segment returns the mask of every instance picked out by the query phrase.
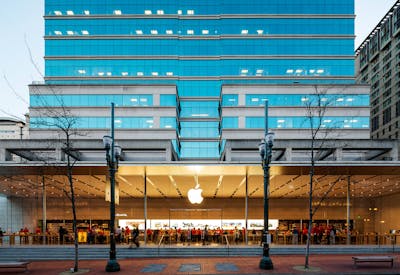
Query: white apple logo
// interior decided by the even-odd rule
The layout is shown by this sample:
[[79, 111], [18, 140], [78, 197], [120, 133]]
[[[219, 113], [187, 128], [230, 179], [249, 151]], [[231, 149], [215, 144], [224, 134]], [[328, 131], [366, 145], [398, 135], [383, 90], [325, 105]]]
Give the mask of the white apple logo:
[[203, 200], [203, 198], [201, 194], [203, 190], [199, 188], [200, 186], [198, 183], [194, 189], [193, 188], [188, 191], [188, 197], [189, 201], [193, 204], [200, 204]]

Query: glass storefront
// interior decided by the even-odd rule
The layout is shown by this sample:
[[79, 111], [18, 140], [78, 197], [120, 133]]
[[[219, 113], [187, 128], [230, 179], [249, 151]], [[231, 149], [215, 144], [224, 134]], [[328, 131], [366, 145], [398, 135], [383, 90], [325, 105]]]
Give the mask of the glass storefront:
[[[119, 243], [126, 244], [130, 241], [132, 228], [138, 227], [141, 233], [140, 240], [147, 245], [184, 245], [188, 244], [231, 245], [260, 245], [263, 226], [263, 177], [261, 168], [253, 166], [122, 166], [117, 175], [119, 198], [116, 208], [116, 223]], [[347, 244], [347, 230], [350, 230], [350, 244], [389, 244], [396, 240], [400, 227], [400, 222], [395, 212], [399, 205], [399, 177], [395, 175], [376, 175], [372, 176], [358, 175], [339, 175], [317, 174], [315, 180], [313, 208], [317, 207], [311, 230], [313, 244]], [[46, 244], [72, 243], [72, 212], [70, 203], [62, 191], [68, 187], [65, 177], [61, 175], [25, 175], [0, 178], [2, 193], [7, 195], [1, 198], [3, 217], [0, 226], [4, 234], [2, 242], [17, 245], [43, 243], [43, 231], [47, 232]], [[308, 174], [281, 173], [282, 167], [273, 166], [271, 170], [269, 207], [269, 229], [272, 236], [272, 243], [282, 245], [303, 244], [306, 239], [305, 233], [308, 228]], [[75, 181], [79, 242], [83, 244], [106, 244], [109, 240], [109, 202], [105, 201], [106, 173], [99, 175], [75, 175]], [[199, 204], [189, 202], [189, 193], [198, 193], [203, 199]], [[332, 230], [335, 234], [334, 239], [330, 235]], [[61, 226], [66, 232], [60, 234]]]

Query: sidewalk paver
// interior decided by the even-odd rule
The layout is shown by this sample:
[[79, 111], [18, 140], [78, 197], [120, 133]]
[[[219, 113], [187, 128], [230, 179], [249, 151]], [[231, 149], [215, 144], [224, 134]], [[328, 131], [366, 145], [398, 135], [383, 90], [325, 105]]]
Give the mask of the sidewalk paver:
[[[189, 258], [144, 258], [124, 259], [118, 260], [122, 271], [114, 273], [119, 275], [132, 274], [156, 274], [160, 275], [173, 274], [252, 274], [254, 275], [259, 274], [318, 274], [341, 275], [373, 275], [400, 274], [399, 254], [389, 254], [395, 257], [395, 260], [393, 268], [384, 263], [368, 263], [355, 268], [352, 259], [352, 255], [311, 255], [309, 261], [310, 265], [313, 269], [306, 272], [301, 268], [295, 269], [295, 267], [300, 267], [304, 266], [304, 255], [277, 255], [271, 257], [274, 265], [274, 270], [263, 270], [259, 269], [259, 265], [260, 257], [235, 257]], [[53, 275], [57, 275], [70, 269], [73, 265], [73, 261], [35, 261], [30, 264], [28, 270], [25, 274], [42, 275], [40, 274]], [[110, 274], [105, 271], [106, 260], [81, 260], [79, 264], [80, 269], [88, 270], [87, 274]], [[0, 274], [7, 274], [0, 270]], [[313, 273], [312, 270], [320, 270]]]

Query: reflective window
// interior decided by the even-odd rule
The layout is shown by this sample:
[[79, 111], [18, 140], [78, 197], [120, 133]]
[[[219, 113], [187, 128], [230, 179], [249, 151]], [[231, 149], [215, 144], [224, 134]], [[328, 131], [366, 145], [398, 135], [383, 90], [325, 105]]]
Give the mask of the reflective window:
[[125, 1], [123, 5], [118, 1], [91, 0], [90, 2], [72, 0], [68, 1], [62, 0], [54, 0], [50, 1], [46, 1], [45, 10], [45, 15], [66, 16], [68, 11], [77, 15], [100, 15], [133, 14], [155, 16], [162, 14], [171, 15], [189, 16], [194, 15], [239, 14], [338, 14], [354, 14], [354, 1], [342, 0], [330, 1], [332, 0], [321, 0], [317, 1], [313, 0], [256, 0], [252, 1], [234, 0], [203, 0], [199, 2], [193, 1], [181, 1], [177, 0], [165, 1], [154, 0], [140, 1]]
[[[369, 117], [322, 117], [321, 128], [335, 128], [339, 129], [346, 128], [369, 128]], [[310, 120], [304, 117], [269, 117], [268, 124], [270, 128], [284, 128], [291, 129], [293, 128], [310, 129], [311, 125]], [[246, 128], [264, 128], [265, 124], [264, 117], [246, 117], [245, 122]], [[319, 125], [319, 118], [314, 116], [313, 121], [313, 125]]]
[[217, 101], [181, 101], [180, 106], [180, 117], [185, 118], [218, 118], [219, 116], [219, 102]]
[[180, 152], [181, 154], [181, 158], [219, 158], [220, 154], [219, 153], [219, 142], [194, 142], [182, 141], [181, 144], [181, 148]]
[[192, 121], [188, 122], [186, 121], [180, 123], [180, 136], [184, 138], [217, 138], [220, 136], [219, 129], [219, 123], [214, 121]]
[[222, 106], [225, 107], [234, 106], [238, 106], [238, 95], [236, 94], [224, 94], [222, 97]]
[[265, 106], [265, 100], [268, 100], [268, 106], [305, 106], [311, 104], [314, 106], [337, 106], [335, 107], [344, 106], [369, 106], [369, 95], [358, 95], [354, 94], [352, 95], [328, 94], [320, 96], [320, 101], [318, 104], [318, 97], [314, 95], [310, 94], [284, 94], [274, 95], [246, 94], [246, 106]]
[[221, 81], [217, 81], [203, 80], [199, 81], [195, 80], [186, 80], [188, 81], [180, 80], [182, 81], [177, 81], [179, 98], [180, 97], [220, 97]]
[[259, 77], [258, 72], [262, 71], [263, 76], [281, 76], [294, 77], [299, 76], [303, 77], [326, 76], [354, 76], [354, 59], [338, 59], [333, 60], [315, 59], [295, 59], [291, 60], [283, 59], [265, 59], [209, 60], [46, 60], [45, 64], [46, 70], [46, 76], [50, 77], [54, 76], [69, 77], [75, 76], [84, 77], [100, 77], [107, 78], [115, 76], [120, 76], [125, 73], [130, 76], [156, 78], [160, 76], [166, 76], [167, 72], [174, 71], [174, 75], [179, 76], [229, 76], [252, 77]]
[[353, 55], [354, 43], [353, 37], [347, 38], [304, 38], [300, 39], [296, 38], [284, 38], [252, 39], [244, 37], [240, 39], [223, 38], [215, 39], [197, 39], [183, 40], [175, 38], [171, 39], [115, 39], [68, 39], [46, 40], [45, 51], [46, 56], [107, 56], [128, 55], [132, 56], [153, 55], [178, 55], [183, 56], [198, 55], [202, 56], [229, 55], [332, 55], [336, 56], [349, 55]]
[[177, 99], [175, 94], [172, 95], [168, 94], [161, 94], [160, 97], [160, 106], [171, 106], [175, 107], [177, 104]]
[[342, 18], [247, 18], [225, 18], [201, 20], [197, 19], [163, 18], [155, 18], [150, 19], [146, 18], [142, 19], [138, 18], [133, 19], [129, 18], [120, 19], [116, 18], [103, 19], [99, 18], [94, 19], [90, 18], [82, 19], [46, 19], [45, 24], [45, 32], [46, 36], [51, 36], [68, 35], [69, 32], [76, 36], [99, 35], [129, 35], [133, 36], [150, 35], [157, 31], [157, 35], [188, 35], [189, 29], [196, 35], [240, 35], [244, 29], [248, 35], [280, 35], [285, 34], [294, 35], [298, 34], [313, 35], [352, 35], [354, 32], [354, 19]]
[[171, 128], [176, 129], [177, 124], [176, 117], [161, 117], [160, 120], [160, 128]]
[[226, 129], [229, 128], [238, 128], [238, 117], [223, 117], [222, 120], [222, 128]]
[[[153, 124], [154, 122], [152, 117], [116, 117], [114, 120], [114, 124], [115, 128], [134, 129], [149, 128], [153, 128]], [[77, 117], [76, 122], [72, 128], [77, 129], [107, 129], [110, 127], [111, 121], [110, 117]], [[41, 117], [30, 117], [30, 127], [34, 128], [51, 129], [59, 128], [56, 126], [59, 125], [63, 118]]]
[[30, 94], [30, 106], [34, 107], [47, 106], [52, 106], [56, 107], [61, 106], [68, 107], [66, 106], [77, 107], [103, 107], [110, 106], [111, 102], [115, 102], [115, 106], [123, 107], [136, 106], [153, 106], [153, 95], [143, 95], [121, 94], [117, 95], [103, 94], [88, 94], [70, 95], [66, 94], [50, 95], [40, 95]]

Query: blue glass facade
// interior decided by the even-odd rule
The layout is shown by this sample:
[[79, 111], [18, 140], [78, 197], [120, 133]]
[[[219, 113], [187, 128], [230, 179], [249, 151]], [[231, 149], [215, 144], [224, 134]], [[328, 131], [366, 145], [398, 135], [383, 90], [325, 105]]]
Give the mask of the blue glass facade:
[[[219, 158], [222, 146], [221, 129], [239, 127], [237, 116], [222, 117], [221, 107], [238, 106], [238, 95], [221, 95], [221, 87], [225, 84], [283, 84], [287, 83], [340, 84], [354, 84], [354, 0], [264, 0], [244, 1], [240, 0], [166, 1], [90, 0], [45, 0], [45, 79], [48, 84], [78, 85], [82, 84], [117, 85], [146, 84], [174, 84], [177, 88], [177, 95], [160, 95], [159, 106], [176, 107], [177, 117], [160, 117], [160, 128], [176, 128], [180, 141], [176, 146], [180, 158]], [[152, 94], [118, 95], [89, 94], [69, 95], [61, 95], [63, 105], [77, 107], [95, 107], [108, 106], [113, 100], [117, 107], [142, 107], [155, 106]], [[257, 106], [267, 97], [273, 107], [285, 102], [286, 106], [300, 106], [305, 95], [292, 95], [284, 99], [279, 95], [247, 95], [245, 106]], [[153, 117], [119, 117], [121, 128], [153, 127]], [[50, 95], [45, 98], [31, 95], [31, 107], [50, 106], [59, 106], [59, 101]], [[84, 117], [78, 127], [87, 128], [102, 128], [108, 118]], [[364, 106], [369, 99], [355, 95], [350, 100], [338, 101], [336, 106]], [[258, 127], [258, 119], [249, 117], [246, 121], [246, 128]], [[292, 117], [293, 123], [284, 123], [283, 127], [296, 127], [300, 124]], [[364, 118], [331, 118], [335, 121], [356, 120], [360, 121]], [[346, 127], [344, 122], [336, 124]]]

